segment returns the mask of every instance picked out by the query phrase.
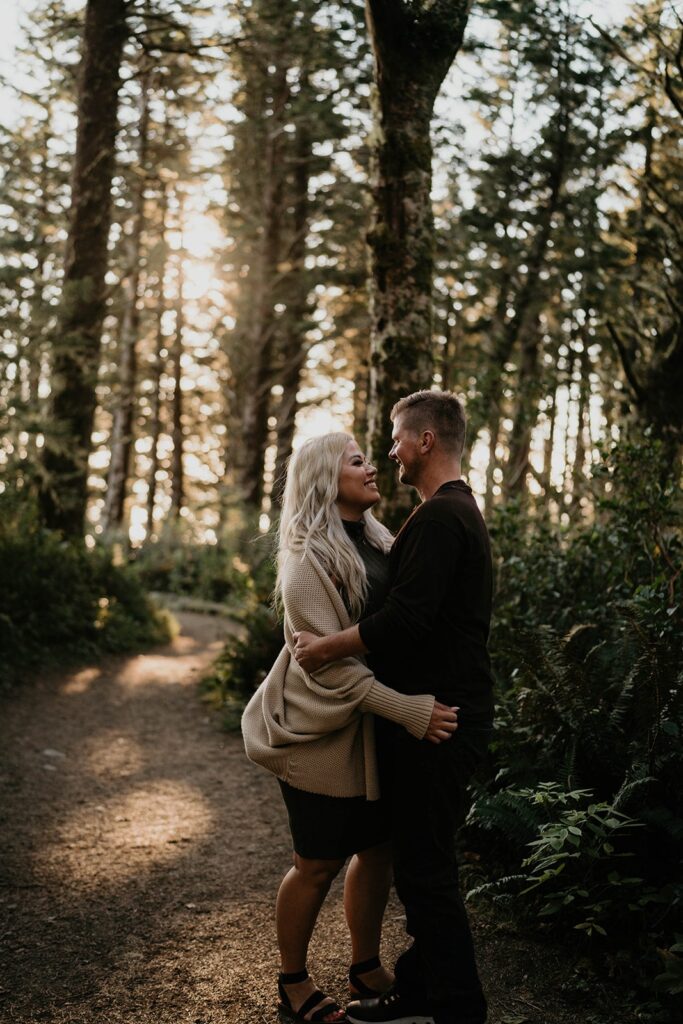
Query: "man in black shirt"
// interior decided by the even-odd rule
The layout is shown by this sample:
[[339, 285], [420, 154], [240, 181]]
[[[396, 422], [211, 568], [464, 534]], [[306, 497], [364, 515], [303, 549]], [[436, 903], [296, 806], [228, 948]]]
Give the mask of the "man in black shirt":
[[460, 478], [466, 419], [460, 401], [448, 392], [420, 391], [401, 400], [391, 413], [394, 424], [390, 457], [398, 463], [400, 481], [417, 488], [422, 500], [395, 538], [390, 557], [390, 590], [384, 607], [352, 628], [327, 638], [299, 635], [296, 657], [308, 672], [339, 658], [371, 652], [380, 680], [404, 693], [433, 693], [439, 701], [457, 709], [458, 730], [449, 741], [433, 745], [415, 740], [406, 731], [382, 727], [379, 768], [384, 790], [392, 806], [395, 888], [406, 909], [407, 930], [415, 942], [397, 961], [395, 987], [376, 1000], [350, 1004], [346, 1017], [355, 1024], [400, 1024], [404, 1021], [441, 1024], [484, 1024], [487, 1006], [479, 980], [468, 921], [459, 888], [454, 833], [463, 813], [467, 780], [485, 752], [491, 732], [493, 714], [492, 681], [487, 646], [491, 607], [492, 575], [488, 533], [470, 489]]

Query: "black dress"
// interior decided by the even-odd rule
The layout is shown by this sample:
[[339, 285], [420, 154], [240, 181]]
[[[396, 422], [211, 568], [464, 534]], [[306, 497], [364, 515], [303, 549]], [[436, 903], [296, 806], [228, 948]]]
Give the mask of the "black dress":
[[[278, 779], [287, 810], [295, 853], [306, 859], [345, 859], [353, 854], [388, 841], [391, 830], [384, 800], [369, 801], [364, 797], [336, 797], [307, 792]], [[388, 557], [370, 544], [365, 537], [363, 523], [343, 521], [343, 525], [364, 563], [368, 580], [368, 593], [361, 619], [381, 608], [388, 589]]]

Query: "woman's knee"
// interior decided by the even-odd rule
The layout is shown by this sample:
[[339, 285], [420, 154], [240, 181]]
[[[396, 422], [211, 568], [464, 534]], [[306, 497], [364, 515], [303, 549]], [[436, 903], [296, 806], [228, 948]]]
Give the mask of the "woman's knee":
[[390, 866], [392, 862], [392, 846], [390, 842], [386, 842], [363, 850], [355, 854], [359, 864], [366, 868], [375, 868], [380, 869]]
[[320, 888], [329, 886], [341, 870], [345, 862], [344, 859], [312, 859], [304, 858], [294, 853], [294, 867], [301, 878], [309, 884]]

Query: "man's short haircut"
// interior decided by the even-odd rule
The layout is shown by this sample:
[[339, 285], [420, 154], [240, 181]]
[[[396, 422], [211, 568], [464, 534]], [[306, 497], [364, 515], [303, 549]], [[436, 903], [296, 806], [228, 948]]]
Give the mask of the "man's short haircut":
[[466, 417], [462, 403], [454, 393], [437, 390], [421, 390], [399, 400], [392, 409], [390, 417], [393, 423], [399, 415], [403, 418], [403, 424], [407, 430], [418, 434], [426, 430], [432, 430], [443, 449], [459, 457], [464, 449], [466, 429]]

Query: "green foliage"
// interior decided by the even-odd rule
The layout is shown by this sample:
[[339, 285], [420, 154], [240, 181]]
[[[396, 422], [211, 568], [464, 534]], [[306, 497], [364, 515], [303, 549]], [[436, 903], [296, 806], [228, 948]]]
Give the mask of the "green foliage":
[[667, 949], [658, 951], [664, 966], [664, 971], [655, 978], [655, 984], [658, 989], [673, 996], [683, 994], [683, 935], [677, 934], [675, 943]]
[[232, 614], [239, 619], [252, 608], [255, 602], [268, 601], [274, 585], [274, 571], [271, 536], [259, 535], [257, 526], [247, 522], [220, 539], [216, 544], [198, 543], [184, 528], [168, 526], [157, 540], [144, 545], [134, 552], [132, 564], [136, 576], [144, 588], [149, 591], [192, 597], [228, 605]]
[[223, 711], [224, 726], [229, 730], [238, 729], [243, 708], [274, 662], [284, 643], [283, 629], [273, 608], [272, 598], [275, 582], [275, 565], [272, 553], [272, 537], [267, 535], [256, 538], [248, 531], [246, 544], [242, 533], [236, 533], [234, 542], [243, 554], [235, 557], [243, 576], [242, 597], [239, 603], [235, 603], [233, 594], [230, 604], [232, 613], [241, 623], [240, 631], [229, 638], [202, 684], [208, 699]]
[[256, 603], [245, 617], [242, 632], [228, 640], [221, 654], [212, 667], [211, 673], [203, 682], [204, 689], [210, 694], [212, 700], [223, 709], [225, 726], [229, 729], [239, 729], [239, 719], [243, 708], [274, 662], [284, 643], [283, 630], [272, 608], [263, 603]]
[[145, 545], [134, 557], [134, 573], [145, 589], [156, 592], [191, 596], [209, 601], [238, 603], [244, 600], [254, 587], [247, 566], [229, 545], [221, 544], [216, 545], [184, 543], [174, 535], [163, 535], [158, 542]]
[[[471, 842], [478, 843], [502, 876], [474, 892], [510, 900], [562, 934], [573, 928], [617, 967], [623, 960], [649, 986], [661, 962], [657, 950], [674, 948], [674, 919], [683, 894], [674, 884], [683, 841], [680, 780], [683, 774], [683, 660], [681, 656], [681, 542], [677, 490], [668, 481], [661, 444], [647, 437], [612, 450], [593, 478], [605, 494], [593, 523], [563, 528], [541, 519], [530, 523], [514, 505], [499, 511], [492, 525], [497, 564], [496, 610], [492, 644], [499, 697], [495, 750], [496, 776], [477, 793], [468, 820]], [[677, 966], [673, 959], [664, 973], [670, 986]]]
[[42, 666], [94, 657], [104, 652], [120, 652], [166, 641], [170, 634], [169, 618], [154, 608], [129, 570], [113, 564], [111, 555], [103, 550], [88, 551], [82, 546], [64, 541], [57, 535], [39, 527], [31, 512], [13, 506], [11, 498], [2, 496], [0, 527], [0, 563], [3, 567], [3, 585], [0, 589], [0, 647], [3, 652], [0, 681], [5, 683], [17, 680], [22, 672], [38, 669]]
[[[523, 818], [528, 807], [547, 819], [538, 828], [538, 837], [527, 844], [532, 851], [522, 862], [520, 875], [481, 886], [469, 895], [488, 893], [496, 898], [514, 891], [520, 896], [534, 895], [528, 904], [541, 919], [561, 918], [563, 928], [569, 926], [590, 936], [608, 936], [608, 929], [623, 939], [624, 930], [637, 933], [646, 907], [662, 897], [655, 890], [643, 888], [643, 879], [628, 872], [636, 854], [627, 847], [631, 831], [643, 826], [617, 811], [609, 803], [592, 803], [590, 790], [565, 791], [556, 783], [541, 783], [538, 787], [505, 791], [507, 807], [514, 805]], [[496, 805], [496, 797], [489, 800], [489, 808]]]

